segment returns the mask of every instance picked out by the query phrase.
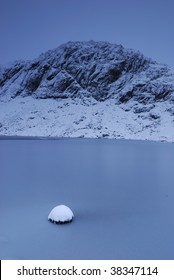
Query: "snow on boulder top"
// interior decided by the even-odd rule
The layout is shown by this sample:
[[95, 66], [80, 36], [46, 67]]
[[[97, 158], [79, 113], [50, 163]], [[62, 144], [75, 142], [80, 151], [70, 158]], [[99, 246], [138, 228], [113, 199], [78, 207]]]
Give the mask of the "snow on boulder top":
[[74, 215], [70, 208], [64, 205], [61, 205], [54, 207], [51, 211], [48, 217], [48, 220], [54, 223], [66, 223], [71, 222], [74, 216]]

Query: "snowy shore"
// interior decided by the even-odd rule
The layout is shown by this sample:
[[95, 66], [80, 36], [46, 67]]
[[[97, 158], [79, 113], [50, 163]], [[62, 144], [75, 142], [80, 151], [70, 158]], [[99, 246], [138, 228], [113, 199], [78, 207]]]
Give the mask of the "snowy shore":
[[0, 136], [24, 136], [47, 137], [58, 137], [62, 138], [69, 137], [100, 138], [123, 139], [146, 140], [163, 141], [174, 142], [174, 117], [168, 109], [168, 102], [162, 102], [156, 103], [155, 107], [148, 112], [147, 107], [144, 113], [141, 107], [140, 113], [135, 113], [136, 108], [136, 104], [128, 104], [126, 108], [121, 105], [115, 104], [114, 99], [110, 99], [103, 102], [98, 102], [92, 98], [80, 100], [81, 99], [60, 99], [56, 100], [52, 99], [35, 99], [31, 97], [18, 97], [7, 102], [0, 101]]

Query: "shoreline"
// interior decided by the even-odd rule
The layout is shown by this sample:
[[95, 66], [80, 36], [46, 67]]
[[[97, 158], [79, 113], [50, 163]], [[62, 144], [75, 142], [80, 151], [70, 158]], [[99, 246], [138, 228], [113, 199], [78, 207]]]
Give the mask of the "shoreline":
[[174, 144], [174, 139], [173, 141], [161, 140], [142, 139], [137, 139], [119, 138], [101, 137], [68, 137], [50, 136], [31, 136], [5, 135], [0, 135], [0, 141], [3, 140], [52, 140], [50, 141], [55, 140], [82, 140], [82, 139], [87, 141], [88, 140], [108, 140], [113, 141], [111, 140], [123, 141], [140, 142], [145, 141], [143, 142], [161, 143], [170, 144]]
[[[173, 117], [167, 109], [169, 105], [165, 103], [159, 103], [149, 112], [143, 112], [135, 114], [132, 109], [133, 104], [127, 104], [129, 111], [125, 111], [125, 108], [121, 108], [119, 105], [115, 104], [114, 100], [108, 100], [103, 103], [93, 103], [89, 106], [70, 100], [60, 100], [59, 102], [52, 100], [35, 100], [30, 97], [23, 98], [19, 97], [5, 104], [0, 104], [0, 139], [15, 139], [13, 138], [28, 139], [53, 139], [77, 139], [81, 138], [86, 139], [117, 139], [140, 140], [174, 143], [174, 121]], [[156, 115], [159, 117], [154, 119], [151, 115]]]

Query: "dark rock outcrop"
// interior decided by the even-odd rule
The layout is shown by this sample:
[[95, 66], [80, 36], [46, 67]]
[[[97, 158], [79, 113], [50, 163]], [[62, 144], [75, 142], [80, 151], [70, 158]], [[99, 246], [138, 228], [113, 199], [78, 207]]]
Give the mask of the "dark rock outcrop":
[[8, 67], [0, 68], [0, 99], [9, 99], [14, 98], [19, 95], [24, 96], [30, 95], [36, 98], [59, 98], [92, 97], [98, 101], [103, 101], [109, 98], [113, 98], [117, 104], [122, 103], [126, 103], [132, 100], [138, 103], [145, 105], [160, 101], [169, 99], [170, 102], [174, 102], [174, 76], [166, 65], [159, 64], [149, 59], [144, 57], [141, 53], [125, 49], [120, 45], [112, 44], [105, 42], [98, 42], [91, 41], [87, 42], [69, 42], [55, 49], [42, 54], [36, 59], [32, 61], [19, 61], [15, 62]]

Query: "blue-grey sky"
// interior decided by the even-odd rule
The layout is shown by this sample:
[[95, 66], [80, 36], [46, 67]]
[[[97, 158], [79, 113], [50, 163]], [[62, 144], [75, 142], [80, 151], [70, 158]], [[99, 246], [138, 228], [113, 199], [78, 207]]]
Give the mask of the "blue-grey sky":
[[56, 47], [63, 43], [76, 40], [80, 41], [95, 40], [102, 40], [120, 44], [128, 48], [132, 48], [141, 52], [159, 62], [165, 63], [169, 65], [174, 69], [174, 58], [173, 54], [174, 46], [174, 38], [173, 34], [174, 18], [173, 14], [174, 10], [174, 0], [0, 0], [0, 65], [18, 59], [32, 59], [38, 56], [40, 53]]

